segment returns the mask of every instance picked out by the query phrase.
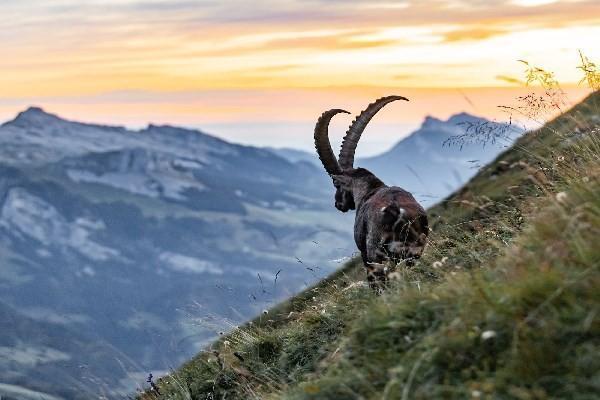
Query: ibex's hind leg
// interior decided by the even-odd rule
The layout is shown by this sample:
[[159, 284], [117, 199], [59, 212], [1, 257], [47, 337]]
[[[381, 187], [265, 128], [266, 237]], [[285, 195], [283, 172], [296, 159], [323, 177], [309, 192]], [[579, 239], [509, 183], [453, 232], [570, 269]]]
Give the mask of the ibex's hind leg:
[[365, 269], [368, 283], [371, 288], [374, 281], [374, 277], [375, 278], [372, 272], [373, 270], [372, 264], [369, 262], [367, 257], [365, 253], [361, 253], [362, 259]]
[[370, 288], [375, 290], [379, 295], [382, 291], [387, 278], [386, 272], [383, 264], [370, 262], [366, 254], [362, 253], [362, 259], [366, 270], [367, 278], [368, 283]]

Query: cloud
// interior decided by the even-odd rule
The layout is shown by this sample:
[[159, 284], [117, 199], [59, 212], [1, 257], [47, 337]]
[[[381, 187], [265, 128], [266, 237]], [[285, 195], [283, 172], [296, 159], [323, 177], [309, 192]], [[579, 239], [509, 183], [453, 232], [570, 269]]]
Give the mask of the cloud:
[[513, 73], [514, 58], [525, 57], [561, 70], [569, 61], [562, 57], [571, 46], [595, 49], [592, 37], [597, 37], [600, 7], [596, 1], [560, 1], [526, 8], [509, 0], [494, 2], [479, 0], [408, 0], [399, 2], [356, 0], [265, 0], [260, 2], [203, 0], [85, 0], [22, 0], [0, 3], [0, 39], [3, 43], [0, 83], [4, 96], [83, 95], [123, 90], [156, 90], [160, 91], [261, 88], [372, 86], [435, 86], [451, 84], [473, 86], [497, 84], [496, 75]]
[[301, 49], [343, 50], [346, 49], [362, 49], [387, 46], [397, 44], [397, 40], [363, 40], [354, 38], [352, 35], [337, 35], [339, 36], [334, 36], [311, 38], [304, 38], [282, 39], [274, 40], [266, 46], [270, 49], [288, 49], [292, 48]]
[[519, 6], [528, 7], [534, 7], [541, 6], [549, 4], [555, 3], [559, 0], [512, 0], [511, 3]]
[[535, 12], [542, 10], [556, 11], [577, 5], [578, 10], [571, 12], [574, 16], [585, 8], [594, 7], [594, 1], [552, 0], [504, 0], [491, 2], [487, 0], [434, 0], [380, 1], [358, 0], [353, 1], [327, 0], [267, 0], [251, 2], [244, 0], [219, 1], [215, 0], [88, 0], [84, 2], [77, 0], [21, 0], [0, 3], [0, 12], [8, 23], [6, 16], [19, 16], [19, 23], [31, 21], [44, 25], [67, 20], [77, 25], [91, 22], [110, 25], [116, 23], [128, 25], [146, 22], [158, 26], [173, 24], [186, 28], [223, 24], [296, 24], [317, 23], [334, 25], [351, 22], [360, 26], [371, 23], [404, 24], [431, 22], [460, 22], [486, 17], [523, 14], [523, 6], [535, 6]]
[[492, 28], [472, 27], [473, 28], [460, 29], [449, 32], [444, 35], [444, 40], [447, 42], [452, 42], [468, 40], [481, 40], [489, 38], [507, 33], [507, 31], [503, 29]]
[[413, 74], [395, 74], [397, 75], [393, 75], [392, 78], [393, 79], [397, 81], [404, 81], [411, 80], [415, 78], [415, 75]]

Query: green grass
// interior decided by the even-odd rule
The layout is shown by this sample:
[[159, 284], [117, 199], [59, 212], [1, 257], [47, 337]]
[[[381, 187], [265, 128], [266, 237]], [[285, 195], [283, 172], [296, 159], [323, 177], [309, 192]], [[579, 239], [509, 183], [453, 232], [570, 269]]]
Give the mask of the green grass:
[[424, 257], [412, 268], [399, 266], [388, 289], [379, 297], [362, 284], [362, 266], [356, 259], [329, 278], [225, 336], [169, 376], [156, 381], [161, 394], [149, 391], [140, 396], [146, 399], [430, 399], [442, 398], [593, 399], [600, 391], [600, 158], [600, 93], [596, 93], [540, 130], [528, 134], [458, 191], [429, 211], [432, 235]]

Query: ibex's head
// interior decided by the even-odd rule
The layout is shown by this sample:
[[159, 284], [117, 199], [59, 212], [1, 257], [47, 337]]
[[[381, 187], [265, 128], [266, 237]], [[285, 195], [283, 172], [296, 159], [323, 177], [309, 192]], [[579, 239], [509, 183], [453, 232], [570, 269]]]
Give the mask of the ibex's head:
[[396, 100], [409, 100], [401, 96], [387, 96], [377, 100], [366, 108], [353, 122], [349, 128], [343, 140], [338, 162], [332, 150], [328, 137], [328, 127], [331, 120], [337, 113], [350, 113], [341, 109], [332, 109], [323, 113], [316, 123], [314, 134], [315, 146], [320, 159], [326, 171], [332, 178], [336, 189], [335, 200], [335, 207], [340, 211], [345, 212], [356, 208], [353, 190], [354, 186], [354, 176], [363, 174], [358, 170], [367, 171], [362, 169], [355, 169], [353, 165], [356, 148], [361, 135], [368, 124], [375, 114], [387, 104]]
[[346, 212], [350, 210], [354, 210], [356, 207], [354, 200], [352, 184], [352, 178], [347, 175], [342, 174], [338, 175], [334, 175], [332, 176], [334, 187], [336, 188], [335, 199], [335, 207], [342, 212]]

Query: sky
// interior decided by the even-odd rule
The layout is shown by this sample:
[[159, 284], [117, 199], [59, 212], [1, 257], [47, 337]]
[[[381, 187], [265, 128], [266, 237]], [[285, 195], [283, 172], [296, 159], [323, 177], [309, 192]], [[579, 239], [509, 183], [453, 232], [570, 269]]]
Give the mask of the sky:
[[[359, 148], [359, 154], [373, 154], [382, 151], [418, 125], [426, 114], [444, 118], [462, 110], [494, 119], [506, 118], [496, 106], [506, 105], [528, 89], [523, 87], [524, 60], [553, 72], [573, 103], [586, 94], [586, 89], [580, 86], [579, 49], [596, 62], [600, 59], [600, 5], [599, 1], [507, 0], [380, 0], [228, 0], [22, 0], [0, 2], [0, 40], [3, 55], [0, 59], [0, 121], [7, 120], [31, 104], [71, 119], [139, 127], [151, 122], [196, 127], [233, 141], [259, 145], [286, 146], [310, 149], [313, 123], [323, 110], [342, 107], [356, 113], [379, 96], [393, 94], [408, 96], [411, 102], [391, 105], [372, 124]], [[352, 117], [341, 116], [333, 125], [335, 143]]]

